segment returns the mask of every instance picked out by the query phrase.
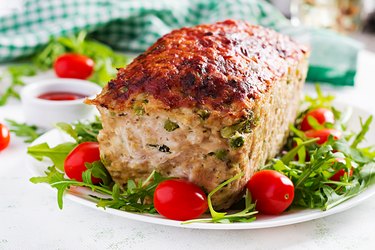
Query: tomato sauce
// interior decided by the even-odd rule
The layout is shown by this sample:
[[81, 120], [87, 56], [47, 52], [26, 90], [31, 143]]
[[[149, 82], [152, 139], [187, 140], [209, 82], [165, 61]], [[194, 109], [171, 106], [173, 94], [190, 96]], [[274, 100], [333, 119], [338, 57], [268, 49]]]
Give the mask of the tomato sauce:
[[85, 98], [86, 96], [81, 94], [69, 92], [48, 92], [38, 96], [39, 99], [41, 99], [55, 101], [65, 101], [81, 99]]

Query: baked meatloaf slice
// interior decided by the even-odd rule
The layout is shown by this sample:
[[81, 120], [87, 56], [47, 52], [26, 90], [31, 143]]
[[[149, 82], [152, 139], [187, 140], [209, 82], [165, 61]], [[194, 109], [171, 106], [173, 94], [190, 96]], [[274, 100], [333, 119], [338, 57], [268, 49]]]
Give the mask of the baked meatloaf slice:
[[119, 69], [116, 79], [110, 81], [100, 94], [94, 99], [87, 102], [97, 106], [101, 114], [103, 127], [98, 137], [102, 159], [105, 165], [115, 182], [123, 184], [129, 179], [145, 179], [154, 169], [163, 175], [187, 179], [209, 192], [221, 183], [239, 173], [243, 172], [245, 176], [222, 189], [213, 196], [213, 204], [216, 209], [224, 209], [230, 207], [243, 193], [245, 184], [256, 170], [279, 152], [288, 134], [288, 127], [295, 119], [302, 87], [306, 76], [308, 54], [305, 48], [289, 38], [272, 30], [240, 21], [227, 20], [210, 25], [204, 25], [176, 30], [162, 37], [144, 53], [140, 55], [127, 67]]

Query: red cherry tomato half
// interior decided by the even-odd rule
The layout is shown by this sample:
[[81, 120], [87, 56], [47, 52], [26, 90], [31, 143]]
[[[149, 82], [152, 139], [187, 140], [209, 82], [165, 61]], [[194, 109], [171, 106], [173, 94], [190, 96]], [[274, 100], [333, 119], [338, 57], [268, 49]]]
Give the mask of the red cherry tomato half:
[[262, 170], [254, 174], [247, 184], [247, 188], [251, 194], [252, 198], [256, 203], [256, 210], [264, 214], [276, 215], [281, 213], [287, 209], [293, 201], [294, 197], [294, 186], [292, 182], [289, 178], [282, 174], [274, 170]]
[[331, 134], [335, 140], [336, 140], [340, 139], [342, 135], [341, 131], [334, 129], [322, 129], [320, 130], [310, 130], [305, 132], [305, 135], [309, 138], [318, 138], [320, 139], [316, 142], [319, 144], [322, 144], [326, 142]]
[[69, 53], [61, 55], [57, 58], [54, 64], [54, 69], [57, 76], [63, 78], [70, 78], [85, 79], [89, 78], [93, 71], [94, 67], [94, 62], [91, 58], [78, 54]]
[[[343, 177], [346, 173], [349, 177], [353, 175], [353, 168], [349, 168], [351, 169], [348, 171], [346, 171], [348, 170], [343, 168], [343, 169], [338, 170], [330, 179], [330, 180], [335, 181], [340, 181], [342, 176]], [[346, 164], [346, 163], [345, 159], [341, 158], [336, 158], [336, 160], [334, 161], [339, 162], [345, 164]]]
[[304, 117], [301, 123], [301, 130], [303, 131], [307, 131], [313, 129], [309, 123], [308, 121], [308, 117], [310, 117], [310, 116], [316, 119], [318, 123], [322, 125], [326, 123], [334, 123], [335, 121], [333, 112], [331, 110], [324, 108], [318, 108], [307, 112], [307, 113]]
[[[84, 142], [75, 147], [68, 155], [64, 162], [64, 169], [66, 174], [70, 179], [74, 179], [78, 181], [82, 181], [82, 173], [87, 170], [85, 163], [91, 163], [100, 160], [100, 156], [99, 145], [97, 142]], [[101, 179], [92, 177], [92, 184], [96, 184], [100, 183]]]
[[173, 180], [167, 180], [160, 183], [155, 190], [154, 195], [154, 206], [158, 213], [170, 219], [183, 221], [197, 218], [201, 215], [207, 210], [208, 206], [207, 202], [207, 198], [205, 194], [201, 189], [201, 188], [194, 184], [185, 180], [171, 179]]
[[1, 151], [8, 147], [8, 146], [10, 142], [10, 133], [8, 128], [4, 125], [0, 123], [0, 151]]

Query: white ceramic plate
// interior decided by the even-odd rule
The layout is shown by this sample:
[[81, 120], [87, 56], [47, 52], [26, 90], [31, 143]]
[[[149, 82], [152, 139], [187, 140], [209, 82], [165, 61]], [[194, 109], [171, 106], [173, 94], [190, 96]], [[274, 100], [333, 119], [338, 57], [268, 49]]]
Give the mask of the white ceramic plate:
[[[204, 223], [182, 224], [178, 221], [170, 220], [157, 215], [139, 214], [131, 213], [108, 208], [106, 210], [96, 207], [96, 203], [87, 195], [91, 192], [83, 188], [76, 188], [68, 192], [65, 197], [84, 205], [101, 211], [107, 213], [134, 220], [157, 224], [179, 227], [206, 229], [226, 229], [248, 229], [267, 228], [293, 224], [308, 221], [341, 212], [357, 205], [375, 194], [375, 184], [357, 196], [327, 211], [307, 209], [293, 210], [289, 211], [277, 216], [271, 216], [257, 215], [257, 219], [253, 222], [247, 223], [216, 224], [210, 223]], [[65, 134], [55, 129], [48, 132], [33, 142], [33, 145], [46, 142], [51, 146], [72, 140]], [[43, 176], [46, 169], [51, 163], [47, 161], [39, 162], [28, 155], [27, 164], [35, 176]], [[349, 122], [349, 128], [355, 131], [359, 131], [359, 117], [367, 118], [370, 114], [362, 109], [352, 107], [353, 115]], [[367, 144], [375, 144], [375, 125], [373, 124], [367, 136]], [[344, 105], [334, 105], [340, 108]]]

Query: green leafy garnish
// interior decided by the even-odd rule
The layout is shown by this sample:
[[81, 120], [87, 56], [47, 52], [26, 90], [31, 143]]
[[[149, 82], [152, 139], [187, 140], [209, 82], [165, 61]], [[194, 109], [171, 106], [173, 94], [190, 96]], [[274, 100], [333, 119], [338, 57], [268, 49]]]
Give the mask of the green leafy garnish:
[[9, 125], [10, 131], [14, 133], [16, 136], [25, 138], [24, 139], [24, 142], [29, 143], [33, 141], [41, 135], [41, 131], [40, 130], [37, 126], [33, 125], [29, 125], [25, 123], [19, 123], [13, 120], [7, 119], [6, 120], [6, 121]]
[[88, 183], [90, 182], [91, 184], [91, 176], [98, 178], [102, 180], [102, 185], [106, 186], [110, 186], [113, 181], [112, 180], [109, 173], [101, 161], [97, 161], [90, 163], [86, 163], [85, 165], [87, 169], [83, 174], [89, 177], [86, 182]]
[[232, 182], [241, 178], [245, 174], [240, 173], [222, 183], [209, 193], [207, 197], [209, 210], [212, 218], [203, 219], [199, 219], [189, 220], [182, 223], [182, 224], [186, 224], [200, 222], [228, 223], [239, 222], [250, 222], [256, 219], [254, 215], [258, 213], [257, 211], [254, 211], [255, 207], [255, 204], [251, 203], [251, 197], [249, 192], [246, 193], [245, 198], [245, 207], [242, 211], [235, 213], [229, 214], [226, 212], [218, 212], [213, 208], [212, 201], [212, 196], [217, 192], [224, 187], [228, 185]]
[[107, 199], [99, 199], [97, 206], [100, 207], [108, 207], [126, 211], [144, 213], [149, 213], [153, 214], [157, 212], [156, 211], [152, 202], [153, 196], [155, 189], [159, 183], [165, 180], [171, 178], [163, 178], [160, 174], [156, 172], [152, 172], [150, 176], [144, 181], [140, 181], [136, 183], [132, 180], [128, 180], [127, 186], [122, 189], [116, 184], [113, 186], [112, 197]]
[[90, 122], [78, 122], [71, 124], [61, 122], [56, 124], [57, 129], [58, 128], [69, 135], [79, 143], [90, 141], [93, 142], [97, 142], [97, 136], [99, 132], [102, 128], [102, 124], [99, 118], [97, 116], [94, 121]]
[[[309, 123], [314, 129], [318, 130], [327, 127], [340, 129], [344, 135], [341, 139], [335, 140], [331, 135], [323, 145], [319, 145], [315, 143], [317, 139], [310, 139], [306, 137], [304, 132], [298, 129], [298, 124], [291, 126], [291, 134], [284, 149], [285, 153], [278, 156], [267, 164], [266, 168], [271, 168], [284, 174], [290, 178], [294, 184], [295, 188], [295, 195], [293, 203], [294, 207], [318, 208], [324, 210], [330, 209], [335, 206], [359, 194], [375, 181], [375, 175], [373, 170], [367, 171], [375, 162], [375, 151], [373, 147], [359, 148], [360, 143], [363, 141], [372, 121], [372, 115], [364, 123], [360, 118], [361, 130], [357, 134], [347, 130], [345, 123], [348, 119], [346, 114], [342, 114], [332, 106], [333, 96], [325, 96], [317, 85], [317, 97], [305, 97], [308, 104], [307, 109], [299, 115], [302, 117], [309, 110], [317, 108], [324, 107], [334, 111], [336, 121], [335, 124], [327, 124], [321, 125], [314, 119], [309, 119]], [[330, 179], [341, 169], [345, 170], [339, 181]], [[340, 163], [337, 159], [345, 160], [346, 164]], [[365, 176], [362, 173], [371, 173]]]
[[308, 109], [314, 109], [320, 107], [324, 107], [328, 108], [332, 107], [332, 103], [335, 98], [333, 95], [325, 95], [318, 84], [317, 85], [316, 83], [315, 88], [317, 95], [315, 98], [307, 95], [305, 96], [305, 100], [307, 103], [309, 107]]
[[361, 143], [364, 139], [367, 132], [369, 131], [370, 125], [372, 122], [373, 118], [372, 114], [366, 121], [365, 123], [362, 123], [362, 119], [360, 119], [361, 128], [362, 128], [360, 132], [357, 134], [351, 146], [353, 148], [357, 147], [359, 143]]
[[[54, 166], [49, 167], [45, 173], [47, 176], [39, 177], [34, 177], [29, 180], [33, 183], [46, 183], [57, 189], [57, 195], [58, 205], [61, 210], [63, 207], [63, 194], [72, 187], [86, 187], [97, 193], [103, 197], [92, 196], [86, 197], [97, 202], [97, 206], [105, 208], [108, 207], [126, 211], [144, 213], [156, 213], [154, 206], [150, 201], [152, 201], [154, 191], [158, 184], [166, 179], [156, 172], [152, 172], [148, 178], [144, 182], [140, 181], [136, 184], [133, 180], [129, 180], [127, 186], [122, 187], [117, 184], [114, 184], [107, 172], [102, 167], [101, 163], [95, 162], [82, 174], [83, 178], [82, 182], [65, 178], [64, 173], [60, 171]], [[91, 183], [91, 174], [102, 179], [104, 181], [99, 185], [95, 185]]]
[[76, 143], [66, 142], [67, 143], [63, 143], [51, 148], [47, 143], [44, 143], [28, 147], [27, 153], [32, 156], [36, 159], [40, 161], [42, 161], [45, 157], [50, 159], [56, 167], [58, 169], [63, 172], [64, 166], [64, 162], [66, 157], [72, 150], [77, 145]]
[[0, 93], [0, 106], [2, 106], [6, 104], [9, 99], [10, 98], [14, 97], [12, 98], [20, 99], [19, 91], [18, 91], [17, 87], [26, 85], [25, 84], [21, 77], [28, 76], [34, 76], [36, 73], [36, 67], [32, 65], [26, 64], [20, 64], [18, 65], [13, 65], [8, 67], [6, 73], [5, 71], [5, 75], [9, 74], [10, 80], [10, 85], [7, 87], [3, 93]]

